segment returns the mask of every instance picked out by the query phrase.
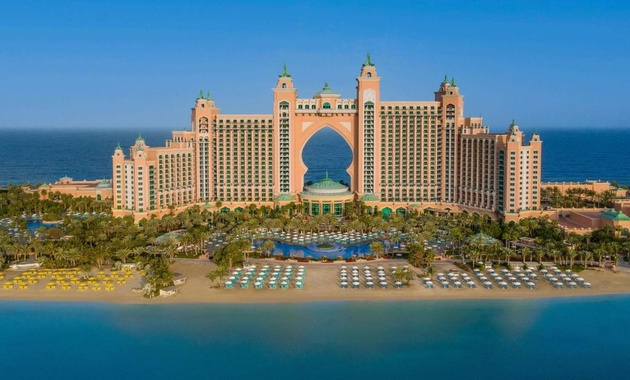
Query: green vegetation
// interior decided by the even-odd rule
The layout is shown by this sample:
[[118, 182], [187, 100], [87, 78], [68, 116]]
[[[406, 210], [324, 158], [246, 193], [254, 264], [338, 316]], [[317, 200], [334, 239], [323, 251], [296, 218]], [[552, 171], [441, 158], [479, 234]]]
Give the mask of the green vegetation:
[[[181, 239], [189, 239], [194, 252], [201, 252], [211, 231], [199, 209], [194, 208], [177, 216], [168, 215], [161, 219], [151, 219], [136, 225], [131, 218], [113, 218], [109, 212], [110, 206], [104, 202], [98, 202], [90, 198], [74, 198], [70, 196], [50, 194], [50, 199], [40, 199], [40, 194], [27, 192], [19, 186], [12, 186], [5, 192], [0, 193], [0, 215], [3, 219], [11, 221], [11, 226], [18, 229], [17, 233], [10, 234], [8, 229], [0, 227], [0, 265], [5, 266], [13, 262], [30, 259], [40, 262], [44, 267], [53, 268], [81, 267], [87, 272], [93, 267], [114, 266], [118, 262], [130, 262], [139, 263], [147, 268], [145, 293], [151, 296], [156, 295], [161, 288], [172, 284], [172, 276], [168, 264], [176, 255], [178, 242], [168, 238], [158, 244], [157, 237], [176, 228], [186, 228], [186, 232]], [[44, 215], [53, 215], [62, 222], [58, 227], [39, 230], [35, 237], [26, 232], [26, 220], [21, 216], [33, 214]], [[81, 217], [74, 216], [81, 213]]]
[[[152, 218], [135, 224], [131, 217], [114, 218], [109, 214], [107, 203], [87, 199], [51, 194], [51, 199], [41, 199], [41, 194], [26, 192], [20, 187], [13, 186], [0, 193], [0, 217], [9, 221], [16, 232], [0, 226], [0, 265], [5, 267], [10, 263], [29, 259], [36, 260], [46, 267], [57, 268], [78, 267], [87, 269], [131, 262], [146, 266], [146, 294], [153, 295], [173, 282], [169, 264], [175, 257], [197, 257], [206, 252], [206, 242], [216, 233], [226, 234], [227, 244], [213, 252], [218, 269], [209, 273], [208, 277], [215, 284], [250, 257], [270, 256], [276, 247], [273, 241], [267, 239], [256, 249], [252, 249], [253, 243], [262, 239], [272, 230], [290, 232], [354, 231], [363, 232], [384, 231], [390, 243], [406, 242], [406, 248], [400, 250], [411, 264], [432, 273], [436, 254], [458, 260], [462, 267], [473, 267], [479, 261], [509, 266], [514, 261], [550, 261], [572, 268], [618, 264], [619, 260], [630, 253], [630, 244], [609, 226], [586, 236], [565, 233], [556, 222], [545, 218], [532, 218], [506, 223], [478, 215], [465, 213], [441, 215], [411, 211], [406, 215], [389, 214], [386, 221], [379, 212], [371, 215], [363, 202], [350, 203], [342, 220], [329, 214], [312, 217], [304, 215], [302, 207], [293, 203], [276, 209], [266, 206], [249, 205], [238, 212], [221, 212], [221, 202], [211, 211], [195, 206], [177, 215], [170, 213], [161, 218]], [[22, 215], [51, 215], [62, 222], [55, 228], [42, 229], [34, 236], [25, 232], [26, 222]], [[369, 245], [376, 258], [389, 253], [382, 242], [374, 242]], [[470, 240], [471, 236], [481, 233], [497, 240]], [[531, 244], [518, 246], [513, 243], [523, 237], [530, 238]], [[438, 242], [441, 248], [432, 248], [424, 242]]]
[[613, 202], [616, 197], [616, 193], [611, 190], [598, 193], [592, 190], [580, 188], [569, 188], [563, 195], [558, 187], [554, 187], [550, 188], [544, 188], [541, 192], [543, 204], [547, 204], [552, 207], [557, 208], [571, 208], [594, 207], [611, 207]]

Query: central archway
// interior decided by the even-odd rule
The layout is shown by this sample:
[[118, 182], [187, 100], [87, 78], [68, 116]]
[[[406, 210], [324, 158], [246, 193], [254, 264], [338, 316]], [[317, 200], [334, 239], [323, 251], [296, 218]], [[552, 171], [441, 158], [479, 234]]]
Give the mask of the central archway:
[[316, 182], [327, 176], [336, 182], [342, 181], [352, 187], [352, 180], [348, 169], [351, 167], [353, 159], [353, 152], [351, 147], [341, 135], [327, 126], [320, 129], [311, 136], [303, 146], [301, 154], [302, 162], [307, 169], [303, 179], [303, 183]]
[[[357, 163], [356, 142], [354, 123], [347, 121], [341, 117], [340, 120], [333, 120], [319, 116], [312, 116], [307, 119], [301, 119], [298, 125], [302, 125], [301, 130], [294, 131], [292, 138], [292, 142], [294, 145], [291, 163], [292, 192], [296, 193], [303, 192], [305, 175], [309, 169], [303, 161], [303, 152], [305, 147], [311, 138], [322, 129], [331, 130], [345, 141], [351, 152], [351, 161], [348, 167], [344, 168], [350, 179], [350, 187], [351, 191], [356, 191], [355, 189], [358, 185], [355, 168]], [[316, 178], [317, 181], [323, 178]]]

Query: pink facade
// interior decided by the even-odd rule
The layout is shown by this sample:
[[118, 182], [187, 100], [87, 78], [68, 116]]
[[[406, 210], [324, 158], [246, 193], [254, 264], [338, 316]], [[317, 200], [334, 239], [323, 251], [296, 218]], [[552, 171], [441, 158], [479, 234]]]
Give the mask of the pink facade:
[[39, 187], [38, 191], [44, 198], [48, 198], [49, 194], [57, 192], [64, 194], [68, 194], [74, 197], [81, 197], [81, 196], [94, 198], [98, 201], [112, 199], [112, 186], [109, 180], [74, 180], [68, 177], [64, 177], [54, 183], [45, 184]]
[[380, 78], [368, 55], [357, 79], [357, 92], [353, 98], [343, 98], [327, 84], [311, 98], [299, 98], [291, 76], [285, 66], [273, 90], [273, 112], [267, 115], [222, 115], [211, 98], [200, 93], [191, 112], [191, 130], [186, 132], [175, 132], [165, 147], [148, 147], [140, 137], [127, 158], [120, 146], [113, 155], [114, 215], [134, 215], [136, 219], [164, 213], [190, 205], [220, 202], [232, 209], [250, 204], [274, 206], [292, 200], [300, 203], [307, 169], [302, 160], [302, 150], [310, 138], [325, 126], [339, 133], [352, 149], [353, 159], [347, 170], [351, 179], [350, 191], [373, 211], [440, 209], [475, 212], [492, 216], [502, 215], [507, 219], [538, 215], [541, 159], [541, 141], [536, 133], [526, 144], [524, 135], [514, 122], [504, 134], [490, 134], [482, 118], [464, 118], [463, 97], [454, 81], [444, 80], [431, 101], [385, 101], [380, 98]]

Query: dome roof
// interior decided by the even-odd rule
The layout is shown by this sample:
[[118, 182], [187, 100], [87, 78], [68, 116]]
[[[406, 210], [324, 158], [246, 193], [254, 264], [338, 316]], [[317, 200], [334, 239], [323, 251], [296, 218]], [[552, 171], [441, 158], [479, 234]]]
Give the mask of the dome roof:
[[322, 90], [316, 93], [315, 96], [320, 95], [339, 95], [339, 94], [332, 90], [329, 86], [328, 82], [326, 82]]
[[360, 201], [367, 202], [379, 201], [378, 200], [378, 198], [373, 194], [366, 194], [360, 198]]
[[613, 210], [615, 209], [611, 209], [608, 211], [604, 212], [603, 211], [601, 215], [603, 218], [615, 221], [629, 221], [630, 217], [629, 217], [621, 211]]
[[334, 195], [349, 194], [348, 187], [339, 183], [334, 181], [326, 176], [327, 177], [311, 185], [305, 186], [305, 194], [316, 195]]
[[294, 198], [289, 194], [288, 194], [284, 193], [286, 194], [281, 194], [274, 199], [277, 201], [290, 201], [288, 202], [294, 201]]
[[327, 177], [326, 178], [320, 181], [308, 186], [306, 186], [307, 189], [312, 190], [331, 190], [335, 189], [340, 190], [346, 190], [349, 188], [346, 186], [341, 184], [334, 181]]
[[101, 180], [96, 186], [96, 188], [105, 188], [107, 189], [112, 188], [111, 182], [110, 182], [107, 180]]

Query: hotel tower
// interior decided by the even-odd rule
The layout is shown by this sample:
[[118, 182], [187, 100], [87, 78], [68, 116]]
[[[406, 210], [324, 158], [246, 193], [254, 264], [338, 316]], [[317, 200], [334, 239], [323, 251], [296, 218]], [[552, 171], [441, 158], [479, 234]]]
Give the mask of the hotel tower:
[[[210, 95], [199, 94], [191, 111], [190, 131], [174, 131], [164, 147], [149, 147], [139, 136], [127, 157], [119, 145], [113, 154], [113, 211], [116, 216], [133, 215], [136, 220], [178, 211], [195, 204], [215, 211], [242, 210], [249, 205], [279, 207], [291, 203], [303, 205], [304, 211], [312, 215], [327, 213], [341, 215], [348, 202], [363, 201], [368, 212], [405, 214], [412, 211], [477, 213], [511, 220], [540, 214], [541, 140], [535, 131], [528, 141], [513, 120], [505, 133], [492, 134], [479, 117], [464, 117], [463, 98], [454, 79], [444, 78], [431, 101], [386, 101], [380, 97], [380, 78], [368, 54], [358, 76], [355, 98], [343, 98], [327, 84], [310, 98], [299, 98], [291, 76], [285, 65], [273, 90], [272, 114], [234, 115], [222, 114]], [[302, 160], [302, 148], [314, 134], [327, 126], [341, 135], [351, 148], [353, 156], [348, 172], [351, 179], [349, 188], [327, 178], [305, 188], [304, 177], [307, 169]]]

